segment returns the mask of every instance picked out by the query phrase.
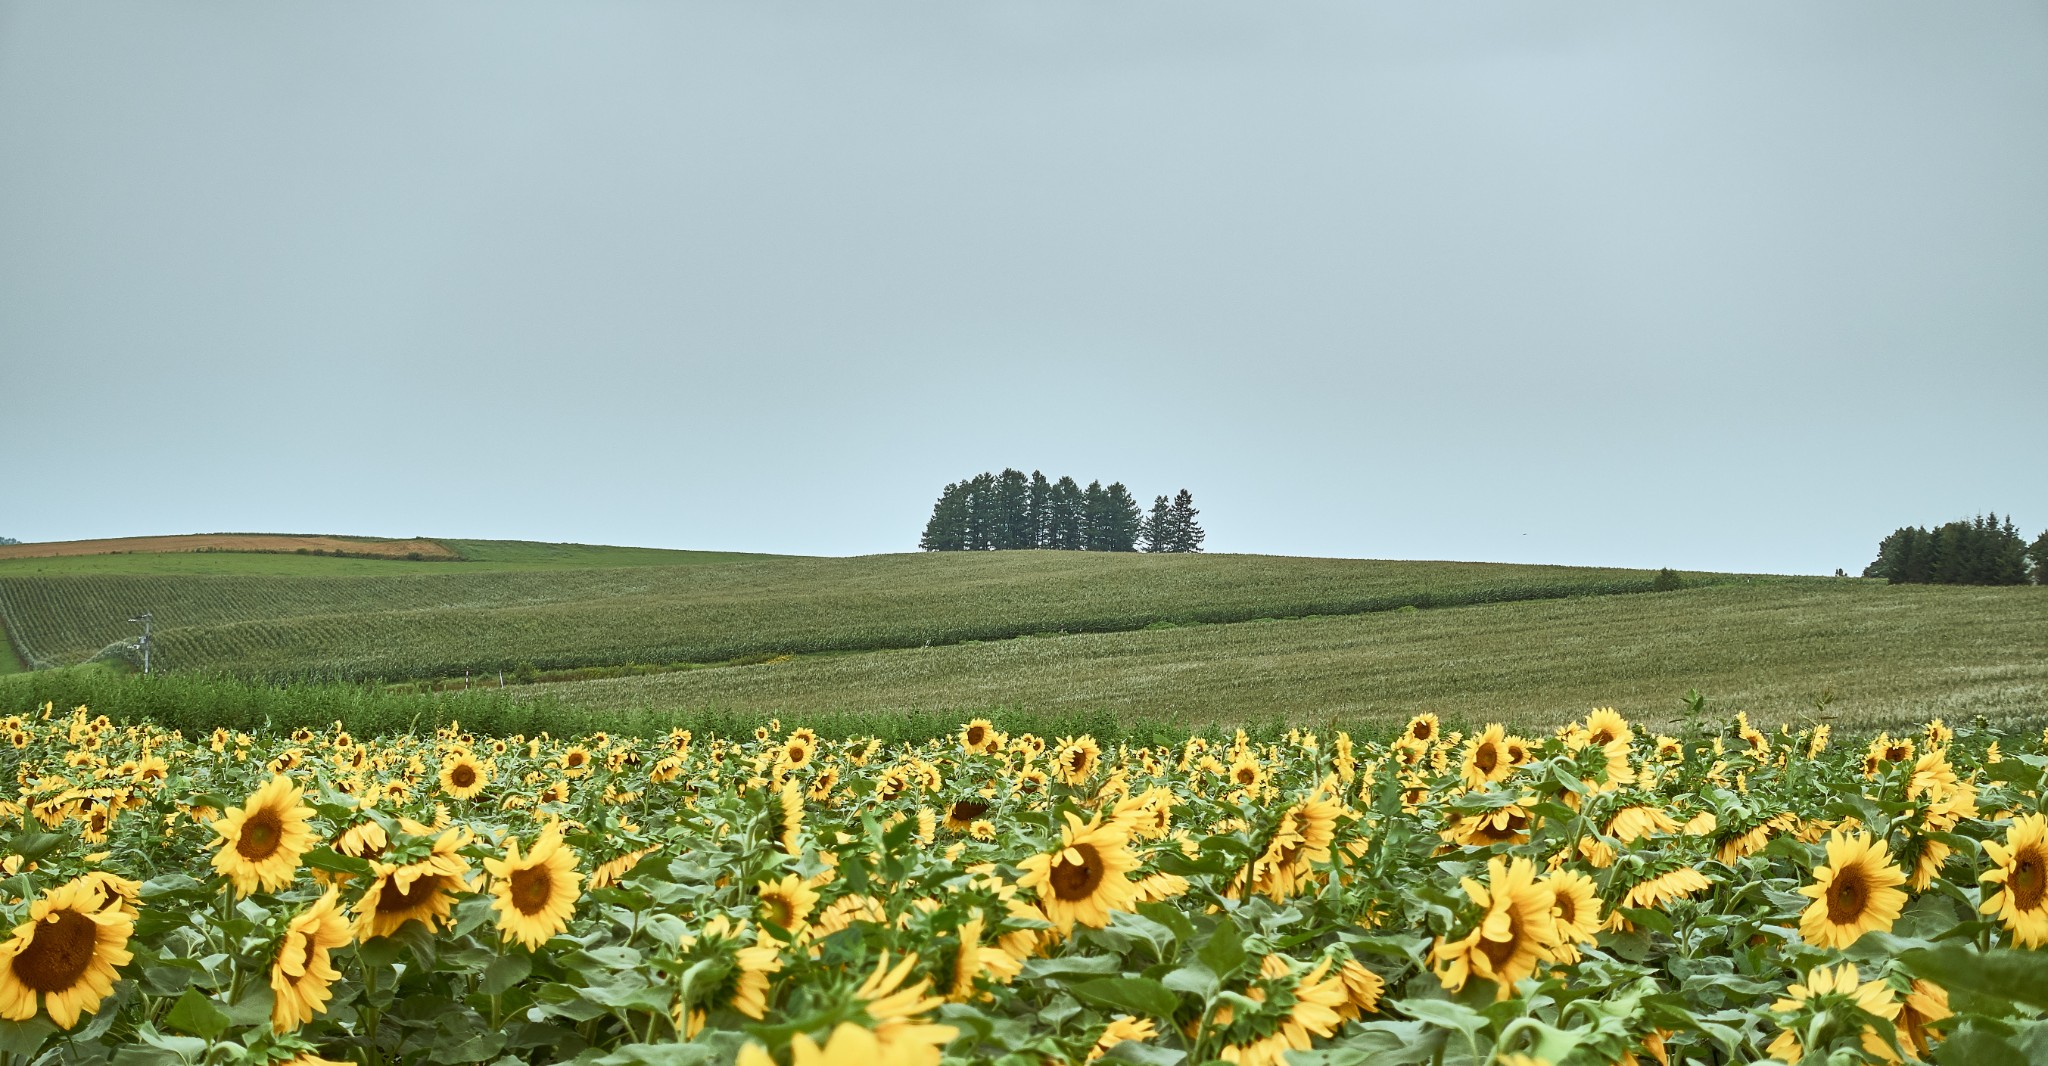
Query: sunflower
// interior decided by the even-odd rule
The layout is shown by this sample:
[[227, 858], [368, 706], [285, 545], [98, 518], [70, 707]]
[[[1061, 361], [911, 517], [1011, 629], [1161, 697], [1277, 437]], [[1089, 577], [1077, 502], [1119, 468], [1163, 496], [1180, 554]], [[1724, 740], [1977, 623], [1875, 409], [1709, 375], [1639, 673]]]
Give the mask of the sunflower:
[[1487, 881], [1466, 878], [1461, 881], [1464, 892], [1481, 910], [1481, 916], [1467, 936], [1457, 941], [1437, 940], [1430, 961], [1446, 991], [1460, 992], [1470, 977], [1477, 976], [1496, 983], [1496, 999], [1507, 999], [1515, 982], [1534, 973], [1539, 962], [1554, 960], [1557, 927], [1552, 911], [1554, 892], [1535, 880], [1535, 868], [1527, 858], [1517, 857], [1510, 860], [1497, 856], [1489, 860]]
[[0, 945], [0, 1018], [22, 1022], [36, 1016], [38, 995], [51, 1020], [64, 1030], [75, 1026], [81, 1013], [94, 1013], [113, 990], [117, 967], [130, 963], [132, 955], [126, 946], [135, 926], [132, 918], [119, 908], [104, 904], [99, 888], [80, 879], [50, 889], [32, 904], [27, 921], [15, 928], [12, 938]]
[[1928, 1023], [1950, 1018], [1952, 1014], [1947, 989], [1922, 979], [1915, 978], [1911, 982], [1895, 1023], [1903, 1042], [1917, 1051], [1917, 1057], [1924, 1060], [1929, 1057], [1932, 1043], [1937, 1039], [1927, 1028]]
[[340, 909], [337, 888], [330, 888], [324, 896], [291, 920], [280, 943], [269, 980], [275, 998], [271, 1016], [273, 1030], [279, 1034], [295, 1030], [325, 1010], [332, 994], [331, 987], [341, 974], [330, 963], [330, 950], [347, 945], [352, 939], [350, 925]]
[[800, 835], [803, 823], [804, 807], [804, 791], [797, 781], [788, 781], [768, 806], [772, 821], [771, 832], [777, 846], [784, 852], [791, 855], [802, 855]]
[[1659, 909], [1672, 900], [1689, 898], [1693, 893], [1711, 888], [1713, 883], [1691, 866], [1681, 866], [1652, 876], [1640, 881], [1628, 890], [1615, 912], [1608, 917], [1607, 928], [1620, 930], [1632, 927], [1620, 913], [1620, 909]]
[[467, 889], [470, 866], [457, 850], [468, 840], [466, 832], [453, 828], [439, 835], [427, 857], [403, 865], [373, 861], [374, 879], [356, 905], [356, 936], [362, 941], [390, 935], [411, 920], [420, 920], [431, 933], [448, 920], [452, 901], [451, 892]]
[[1980, 876], [1981, 881], [1997, 888], [1988, 889], [1980, 910], [1985, 914], [1997, 914], [2020, 947], [2037, 948], [2048, 942], [2048, 816], [2036, 814], [2016, 818], [2008, 829], [2004, 843], [1985, 841], [1981, 845], [1996, 867]]
[[591, 770], [591, 755], [588, 749], [580, 745], [569, 747], [560, 758], [560, 769], [566, 778], [575, 778], [587, 775]]
[[961, 747], [969, 753], [979, 753], [992, 754], [1001, 748], [1001, 737], [996, 733], [993, 723], [986, 719], [978, 718], [971, 720], [961, 728], [959, 738]]
[[616, 884], [636, 867], [649, 855], [660, 850], [660, 844], [632, 851], [601, 864], [593, 870], [587, 887], [593, 890], [606, 888]]
[[1341, 804], [1329, 798], [1326, 790], [1319, 788], [1315, 793], [1284, 811], [1262, 855], [1251, 866], [1250, 891], [1265, 894], [1277, 903], [1301, 892], [1314, 864], [1330, 861], [1337, 820], [1343, 809]]
[[1424, 712], [1413, 716], [1404, 727], [1403, 739], [1426, 745], [1436, 739], [1441, 727], [1440, 720], [1436, 714]]
[[[1808, 1024], [1814, 1016], [1838, 1006], [1851, 1006], [1864, 1013], [1888, 1020], [1898, 1019], [1902, 1009], [1893, 991], [1882, 978], [1860, 983], [1855, 963], [1847, 962], [1831, 969], [1823, 966], [1809, 971], [1804, 982], [1791, 984], [1785, 997], [1773, 1002], [1770, 1009], [1773, 1013], [1790, 1016], [1765, 1052], [1777, 1061], [1796, 1066], [1805, 1056], [1799, 1033], [1814, 1028]], [[1857, 1036], [1863, 1052], [1882, 1061], [1897, 1062], [1897, 1056], [1873, 1028], [1865, 1024]]]
[[734, 955], [736, 974], [730, 1005], [738, 1013], [758, 1021], [766, 1019], [771, 985], [770, 975], [781, 970], [782, 965], [778, 943], [771, 940], [738, 949]]
[[916, 954], [907, 954], [892, 968], [886, 950], [872, 973], [854, 993], [873, 1024], [872, 1029], [881, 1057], [867, 1061], [903, 1066], [937, 1066], [941, 1059], [941, 1049], [959, 1034], [953, 1026], [931, 1024], [925, 1016], [944, 1001], [928, 994], [929, 981], [922, 981], [906, 989], [901, 986], [917, 962]]
[[804, 939], [809, 931], [809, 918], [819, 898], [818, 894], [794, 873], [777, 882], [761, 882], [756, 886], [762, 920], [786, 931], [799, 941]]
[[1247, 1066], [1286, 1066], [1288, 1051], [1311, 1049], [1314, 1036], [1330, 1037], [1344, 1021], [1339, 1009], [1349, 1000], [1345, 986], [1339, 977], [1328, 973], [1332, 962], [1325, 958], [1305, 974], [1297, 974], [1291, 961], [1280, 955], [1266, 955], [1261, 962], [1260, 976], [1244, 991], [1244, 997], [1259, 1004], [1260, 1009], [1239, 1015], [1233, 1004], [1219, 1008], [1213, 1018], [1225, 1042], [1217, 1058]]
[[487, 767], [466, 751], [460, 751], [451, 755], [442, 763], [439, 773], [439, 785], [442, 790], [457, 799], [468, 800], [479, 794], [491, 781]]
[[960, 943], [952, 967], [953, 980], [945, 998], [953, 1002], [966, 1002], [973, 999], [988, 998], [989, 994], [978, 989], [977, 979], [984, 975], [999, 983], [1008, 984], [1021, 970], [1022, 962], [999, 947], [982, 945], [981, 940], [985, 924], [979, 911], [959, 928]]
[[780, 766], [792, 771], [803, 768], [810, 762], [815, 750], [815, 740], [800, 734], [793, 734], [784, 741], [778, 753]]
[[1353, 959], [1346, 959], [1338, 970], [1338, 977], [1346, 991], [1346, 1001], [1336, 1008], [1338, 1013], [1347, 1020], [1355, 1019], [1364, 1014], [1377, 1012], [1380, 1000], [1385, 988], [1385, 980], [1380, 975]]
[[1099, 816], [1085, 825], [1076, 814], [1068, 811], [1060, 848], [1056, 853], [1031, 855], [1017, 865], [1026, 873], [1017, 881], [1019, 887], [1034, 888], [1049, 921], [1063, 932], [1070, 932], [1077, 921], [1092, 928], [1107, 927], [1111, 910], [1129, 910], [1136, 904], [1137, 890], [1127, 874], [1142, 864], [1128, 849], [1128, 831], [1117, 822], [1102, 823]]
[[1584, 725], [1584, 739], [1587, 744], [1602, 747], [1618, 741], [1626, 745], [1633, 742], [1634, 734], [1630, 724], [1612, 708], [1597, 708], [1588, 715]]
[[1615, 813], [1608, 823], [1607, 834], [1625, 843], [1631, 843], [1638, 839], [1655, 834], [1669, 835], [1679, 832], [1682, 826], [1661, 808], [1637, 805], [1623, 808]]
[[[881, 1046], [874, 1034], [850, 1022], [841, 1022], [832, 1031], [822, 1047], [804, 1033], [793, 1034], [790, 1039], [791, 1066], [867, 1066], [885, 1062]], [[739, 1051], [735, 1066], [776, 1066], [775, 1060], [760, 1044], [749, 1041]]]
[[[98, 910], [117, 910], [131, 920], [139, 916], [138, 907], [142, 882], [124, 878], [107, 871], [97, 870], [85, 873], [70, 883], [88, 885], [94, 892]], [[88, 861], [99, 861], [88, 855]]]
[[288, 777], [278, 775], [250, 796], [242, 808], [229, 810], [210, 826], [220, 839], [211, 863], [215, 869], [232, 881], [238, 898], [260, 889], [274, 891], [292, 882], [302, 854], [312, 846], [316, 836], [307, 824], [314, 812], [302, 802], [300, 791]]
[[483, 865], [492, 878], [493, 909], [497, 911], [501, 941], [518, 940], [530, 951], [537, 950], [556, 934], [564, 932], [578, 899], [582, 874], [576, 870], [576, 854], [563, 844], [558, 829], [552, 824], [543, 830], [526, 856], [521, 856], [517, 837], [507, 839], [504, 859], [486, 858]]
[[1256, 760], [1248, 753], [1241, 753], [1234, 758], [1227, 771], [1230, 783], [1238, 789], [1249, 793], [1258, 790], [1266, 781], [1266, 773]]
[[1056, 759], [1063, 781], [1070, 786], [1082, 785], [1093, 774], [1100, 761], [1101, 751], [1099, 745], [1091, 735], [1085, 734], [1077, 738], [1061, 737]]
[[946, 828], [957, 833], [965, 833], [990, 810], [991, 804], [984, 799], [977, 797], [958, 799], [948, 806], [944, 821]]
[[1148, 1019], [1135, 1019], [1128, 1015], [1119, 1014], [1109, 1021], [1098, 1036], [1085, 1061], [1093, 1062], [1101, 1058], [1117, 1045], [1128, 1041], [1143, 1042], [1156, 1036], [1158, 1031], [1155, 1023]]
[[1475, 789], [1483, 787], [1490, 782], [1503, 780], [1512, 773], [1515, 764], [1506, 751], [1506, 735], [1503, 725], [1492, 723], [1469, 741], [1465, 751], [1461, 769], [1462, 780], [1467, 786]]
[[1580, 958], [1579, 944], [1594, 944], [1601, 921], [1601, 903], [1593, 879], [1577, 871], [1561, 870], [1538, 882], [1552, 893], [1551, 913], [1555, 929], [1553, 955], [1556, 961], [1567, 964], [1575, 962]]
[[1827, 864], [1814, 870], [1815, 883], [1797, 890], [1815, 901], [1801, 913], [1800, 932], [1807, 944], [1845, 950], [1866, 932], [1873, 930], [1889, 931], [1908, 898], [1900, 887], [1907, 878], [1890, 859], [1886, 841], [1859, 834], [1831, 834], [1826, 845]]

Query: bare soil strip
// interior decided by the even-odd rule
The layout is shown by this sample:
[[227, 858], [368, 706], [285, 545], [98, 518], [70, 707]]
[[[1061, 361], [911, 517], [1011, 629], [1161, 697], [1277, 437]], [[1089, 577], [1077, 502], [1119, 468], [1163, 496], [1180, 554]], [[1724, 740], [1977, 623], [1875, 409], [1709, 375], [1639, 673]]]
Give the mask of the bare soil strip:
[[449, 560], [460, 558], [455, 552], [437, 542], [425, 539], [391, 540], [314, 535], [242, 534], [218, 533], [0, 545], [0, 559], [36, 558], [127, 553], [256, 552], [264, 553], [314, 551], [389, 558], [409, 558], [416, 553], [419, 558]]

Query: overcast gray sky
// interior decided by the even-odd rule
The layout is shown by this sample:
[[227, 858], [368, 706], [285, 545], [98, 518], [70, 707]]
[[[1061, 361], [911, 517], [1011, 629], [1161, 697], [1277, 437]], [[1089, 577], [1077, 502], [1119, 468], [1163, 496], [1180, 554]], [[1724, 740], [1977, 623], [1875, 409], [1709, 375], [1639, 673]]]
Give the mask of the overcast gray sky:
[[1216, 551], [1855, 573], [1894, 526], [2013, 509], [2030, 537], [2048, 522], [2042, 463], [2048, 372], [2048, 5], [2033, 3], [1396, 4], [1055, 2], [793, 3], [51, 3], [0, 3], [0, 408], [8, 468], [0, 534], [33, 540], [228, 530], [496, 537], [829, 554], [910, 550], [944, 482], [1005, 465], [1125, 482], [1141, 497], [1193, 489]]

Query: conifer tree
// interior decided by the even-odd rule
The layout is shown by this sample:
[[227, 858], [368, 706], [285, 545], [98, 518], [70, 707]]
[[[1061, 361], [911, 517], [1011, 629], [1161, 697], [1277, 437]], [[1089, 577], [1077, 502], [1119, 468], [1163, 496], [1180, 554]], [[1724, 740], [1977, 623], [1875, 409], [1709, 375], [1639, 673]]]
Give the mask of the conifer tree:
[[945, 487], [934, 508], [919, 544], [922, 551], [953, 551], [964, 550], [968, 512], [964, 483], [949, 483]]
[[1071, 477], [1063, 476], [1052, 487], [1050, 495], [1049, 547], [1060, 550], [1084, 550], [1086, 532], [1085, 497], [1083, 491]]
[[1150, 512], [1141, 522], [1140, 530], [1145, 552], [1156, 553], [1169, 551], [1172, 540], [1172, 519], [1170, 502], [1165, 495], [1156, 497]]
[[2002, 520], [1995, 513], [1943, 524], [1931, 531], [1920, 527], [1901, 527], [1880, 543], [1878, 558], [1863, 572], [1865, 577], [1883, 578], [1894, 584], [1913, 583], [2008, 585], [2026, 581], [2028, 548], [2009, 517]]
[[1083, 492], [1083, 511], [1085, 519], [1084, 548], [1089, 551], [1108, 551], [1112, 532], [1107, 494], [1101, 482], [1097, 480], [1091, 482]]
[[2027, 552], [2030, 563], [2032, 579], [2036, 585], [2048, 586], [2048, 530], [2044, 530], [2034, 541]]
[[1013, 468], [1006, 468], [995, 480], [992, 512], [994, 530], [993, 547], [1004, 550], [1021, 549], [1035, 547], [1035, 531], [1030, 524], [1030, 484], [1025, 474]]
[[990, 550], [995, 547], [999, 518], [997, 512], [994, 474], [984, 473], [976, 476], [968, 482], [968, 523], [963, 550], [978, 551]]
[[1142, 518], [1138, 502], [1121, 482], [1114, 482], [1105, 489], [1103, 548], [1098, 550], [1133, 552], [1138, 549]]
[[1190, 553], [1202, 551], [1201, 545], [1206, 535], [1196, 519], [1200, 512], [1193, 506], [1191, 493], [1183, 487], [1175, 497], [1169, 512], [1170, 536], [1168, 551]]
[[1050, 548], [1050, 512], [1051, 484], [1041, 471], [1034, 470], [1031, 476], [1027, 508], [1028, 520], [1032, 534], [1030, 548]]

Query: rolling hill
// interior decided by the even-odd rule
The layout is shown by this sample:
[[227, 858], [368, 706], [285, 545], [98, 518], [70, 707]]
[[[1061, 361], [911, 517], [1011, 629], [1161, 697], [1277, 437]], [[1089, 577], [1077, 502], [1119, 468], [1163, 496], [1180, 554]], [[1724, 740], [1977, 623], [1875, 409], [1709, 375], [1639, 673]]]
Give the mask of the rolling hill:
[[279, 680], [308, 677], [371, 679], [431, 678], [531, 664], [542, 669], [634, 663], [707, 663], [748, 655], [860, 651], [999, 639], [1034, 633], [1124, 631], [1160, 624], [1203, 623], [1645, 591], [1655, 576], [1641, 571], [1515, 565], [1233, 556], [1030, 552], [891, 555], [841, 559], [662, 553], [636, 549], [449, 541], [465, 562], [435, 562], [270, 554], [98, 555], [0, 561], [0, 615], [24, 661], [41, 667], [82, 663], [135, 633], [127, 618], [148, 610], [156, 621], [156, 661], [167, 670], [200, 670]]
[[1049, 552], [947, 553], [820, 558], [475, 540], [431, 540], [443, 557], [127, 550], [0, 559], [0, 613], [21, 667], [80, 664], [133, 637], [132, 614], [153, 612], [160, 669], [273, 682], [325, 678], [394, 683], [534, 668], [626, 672], [629, 664], [658, 664], [661, 673], [514, 687], [505, 694], [620, 723], [688, 716], [875, 714], [952, 718], [1002, 709], [1055, 716], [1085, 712], [1188, 721], [1374, 719], [1433, 709], [1448, 716], [1543, 721], [1612, 703], [1652, 717], [1676, 711], [1678, 694], [1699, 687], [1726, 713], [1740, 708], [1774, 721], [1808, 712], [1825, 693], [1844, 720], [1886, 723], [1931, 715], [2048, 716], [2048, 590], [1912, 587], [1849, 579], [1686, 573], [1682, 590], [1654, 592], [1649, 571], [1479, 563]]

